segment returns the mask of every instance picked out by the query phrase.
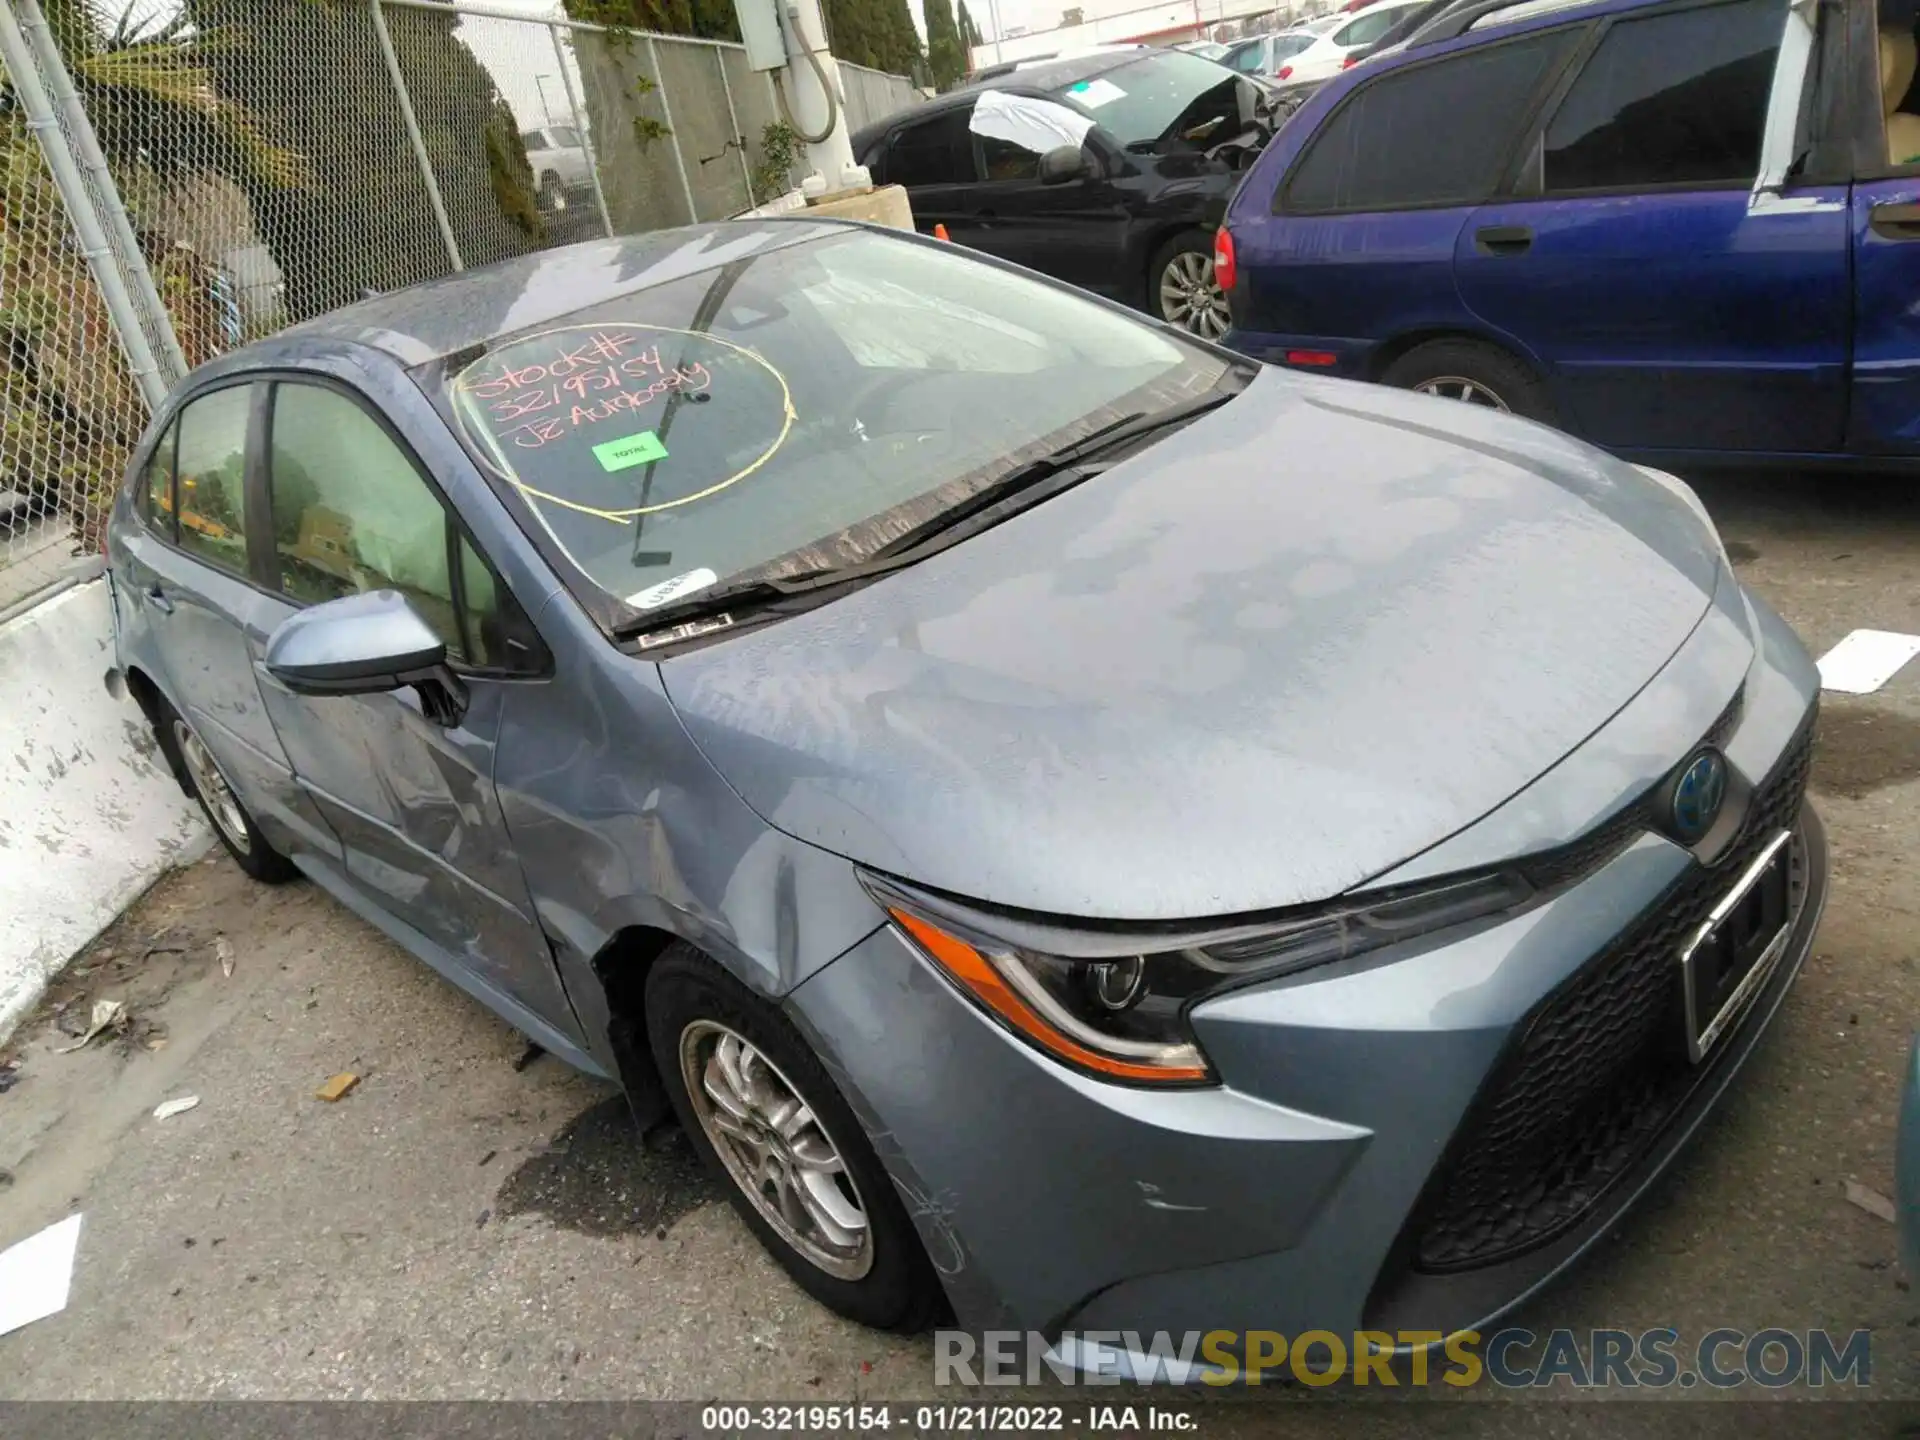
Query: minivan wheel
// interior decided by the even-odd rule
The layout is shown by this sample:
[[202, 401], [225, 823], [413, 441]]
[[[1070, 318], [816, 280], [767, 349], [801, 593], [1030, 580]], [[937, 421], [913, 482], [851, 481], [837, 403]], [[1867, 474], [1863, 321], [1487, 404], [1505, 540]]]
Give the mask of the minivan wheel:
[[1506, 351], [1484, 342], [1463, 339], [1439, 339], [1418, 345], [1389, 364], [1381, 376], [1383, 383], [1553, 424], [1554, 412], [1544, 382], [1528, 365]]
[[244, 871], [255, 880], [275, 884], [296, 878], [298, 871], [291, 861], [272, 848], [224, 774], [212, 754], [190, 724], [165, 699], [157, 699], [156, 733], [163, 751], [177, 774], [184, 776], [219, 840]]
[[1196, 231], [1173, 237], [1159, 249], [1149, 267], [1149, 303], [1155, 316], [1208, 340], [1219, 341], [1228, 331], [1230, 319], [1227, 296], [1214, 278], [1212, 237]]
[[549, 171], [541, 180], [538, 202], [540, 210], [553, 215], [561, 215], [570, 207], [566, 187], [557, 174]]
[[912, 1332], [930, 1323], [941, 1301], [941, 1290], [916, 1234], [861, 1126], [813, 1052], [785, 1017], [687, 944], [675, 942], [648, 970], [644, 1013], [653, 1057], [689, 1140], [726, 1187], [736, 1210], [770, 1253], [810, 1295], [844, 1317], [878, 1328]]

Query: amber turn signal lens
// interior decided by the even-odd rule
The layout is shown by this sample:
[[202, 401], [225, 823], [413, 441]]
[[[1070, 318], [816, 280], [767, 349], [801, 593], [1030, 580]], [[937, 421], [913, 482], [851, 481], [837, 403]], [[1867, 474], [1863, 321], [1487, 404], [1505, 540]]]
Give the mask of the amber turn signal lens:
[[989, 958], [973, 946], [913, 914], [889, 906], [889, 915], [956, 984], [1016, 1033], [1074, 1067], [1099, 1075], [1129, 1082], [1191, 1084], [1212, 1079], [1204, 1065], [1141, 1063], [1104, 1054], [1067, 1035], [1044, 1017], [1011, 986]]

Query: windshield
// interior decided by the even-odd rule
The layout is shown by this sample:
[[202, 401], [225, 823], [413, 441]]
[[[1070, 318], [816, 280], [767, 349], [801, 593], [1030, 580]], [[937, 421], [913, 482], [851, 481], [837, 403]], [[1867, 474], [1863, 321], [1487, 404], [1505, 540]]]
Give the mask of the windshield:
[[1243, 81], [1235, 72], [1202, 57], [1177, 51], [1159, 51], [1128, 62], [1094, 78], [1063, 86], [1052, 93], [1087, 110], [1122, 147], [1147, 147], [1182, 138], [1205, 140], [1208, 136], [1194, 131], [1221, 131], [1243, 119]]
[[1222, 59], [1220, 63], [1242, 74], [1257, 74], [1265, 57], [1266, 41], [1264, 37], [1245, 42]]
[[717, 268], [598, 304], [422, 376], [468, 448], [504, 492], [523, 502], [535, 539], [592, 583], [588, 608], [613, 625], [716, 584], [852, 565], [1027, 461], [1129, 414], [1161, 411], [1210, 390], [1228, 374], [1231, 362], [1098, 303], [940, 247], [857, 230], [758, 251]]

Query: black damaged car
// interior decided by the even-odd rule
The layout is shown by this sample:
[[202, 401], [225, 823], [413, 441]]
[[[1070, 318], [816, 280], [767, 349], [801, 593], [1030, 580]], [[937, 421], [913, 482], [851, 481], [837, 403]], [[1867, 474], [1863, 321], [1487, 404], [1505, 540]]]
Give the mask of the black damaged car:
[[1103, 52], [1027, 65], [971, 84], [864, 128], [853, 137], [854, 154], [878, 182], [907, 188], [917, 227], [926, 234], [943, 225], [951, 239], [1134, 306], [1214, 341], [1228, 326], [1227, 301], [1213, 277], [1213, 237], [1235, 185], [1275, 129], [1270, 92], [1258, 83], [1192, 53], [1151, 49]]

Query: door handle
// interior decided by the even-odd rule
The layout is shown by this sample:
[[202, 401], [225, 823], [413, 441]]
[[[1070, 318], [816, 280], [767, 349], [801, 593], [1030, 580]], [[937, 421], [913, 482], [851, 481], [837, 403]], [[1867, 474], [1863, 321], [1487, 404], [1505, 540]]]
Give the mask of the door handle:
[[175, 608], [174, 603], [165, 593], [161, 586], [156, 582], [147, 586], [143, 592], [143, 597], [146, 603], [160, 613], [171, 614]]
[[1869, 227], [1882, 237], [1895, 240], [1920, 240], [1920, 202], [1908, 201], [1888, 201], [1873, 205], [1869, 212]]
[[1475, 233], [1475, 245], [1482, 253], [1493, 255], [1515, 255], [1527, 253], [1533, 241], [1533, 231], [1527, 226], [1511, 226], [1490, 226], [1478, 228]]

